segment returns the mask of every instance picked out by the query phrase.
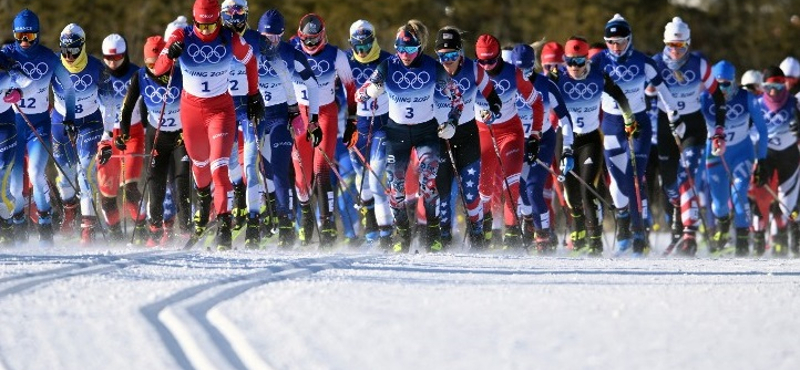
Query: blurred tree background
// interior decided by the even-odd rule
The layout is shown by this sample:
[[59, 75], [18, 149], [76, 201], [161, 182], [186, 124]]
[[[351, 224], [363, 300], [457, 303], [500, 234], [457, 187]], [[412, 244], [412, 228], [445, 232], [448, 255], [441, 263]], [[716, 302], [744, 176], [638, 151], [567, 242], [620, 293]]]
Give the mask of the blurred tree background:
[[[293, 34], [302, 15], [313, 11], [325, 19], [329, 41], [336, 46], [348, 47], [347, 36], [350, 24], [358, 19], [367, 19], [376, 26], [381, 46], [391, 52], [395, 30], [410, 18], [417, 18], [428, 26], [431, 34], [426, 51], [431, 52], [436, 30], [445, 25], [453, 25], [466, 31], [467, 56], [473, 56], [474, 40], [482, 33], [492, 33], [506, 44], [521, 42], [530, 43], [544, 38], [562, 42], [572, 35], [582, 35], [593, 41], [601, 41], [605, 23], [616, 13], [621, 14], [632, 24], [635, 48], [650, 53], [661, 51], [664, 25], [677, 15], [690, 25], [692, 32], [692, 49], [701, 51], [713, 62], [725, 58], [736, 64], [740, 74], [746, 69], [778, 64], [787, 55], [800, 56], [800, 0], [562, 0], [551, 2], [532, 2], [528, 0], [337, 0], [333, 1], [291, 0], [276, 2], [250, 0], [250, 27], [256, 27], [259, 18], [268, 8], [277, 7], [287, 19], [286, 39]], [[22, 8], [28, 7], [39, 15], [42, 24], [40, 37], [44, 44], [53, 49], [57, 48], [58, 33], [70, 22], [78, 23], [87, 31], [88, 46], [91, 53], [99, 57], [101, 40], [109, 33], [121, 33], [128, 39], [132, 60], [141, 64], [143, 39], [152, 34], [163, 34], [166, 25], [178, 15], [185, 15], [191, 20], [192, 0], [153, 1], [85, 0], [0, 0], [0, 21], [7, 31], [6, 38], [11, 38], [11, 21]]]

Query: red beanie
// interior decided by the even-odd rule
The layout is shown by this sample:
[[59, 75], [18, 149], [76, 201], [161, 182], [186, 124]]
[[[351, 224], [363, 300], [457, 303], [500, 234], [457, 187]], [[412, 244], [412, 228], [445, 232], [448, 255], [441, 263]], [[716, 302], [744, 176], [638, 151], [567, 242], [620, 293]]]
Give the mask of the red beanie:
[[565, 45], [565, 54], [568, 54], [572, 56], [587, 56], [589, 52], [589, 44], [585, 40], [577, 39], [570, 39]]
[[557, 64], [564, 63], [564, 50], [562, 46], [556, 42], [551, 41], [545, 44], [542, 49], [541, 54], [541, 64]]
[[144, 59], [157, 58], [159, 54], [165, 46], [165, 42], [162, 36], [152, 36], [147, 38], [144, 46]]
[[500, 55], [500, 45], [498, 40], [493, 36], [488, 34], [484, 34], [478, 37], [476, 44], [476, 55], [478, 59], [487, 60], [494, 59]]
[[196, 0], [193, 6], [193, 17], [195, 22], [205, 24], [211, 23], [215, 23], [220, 18], [221, 7], [218, 0]]

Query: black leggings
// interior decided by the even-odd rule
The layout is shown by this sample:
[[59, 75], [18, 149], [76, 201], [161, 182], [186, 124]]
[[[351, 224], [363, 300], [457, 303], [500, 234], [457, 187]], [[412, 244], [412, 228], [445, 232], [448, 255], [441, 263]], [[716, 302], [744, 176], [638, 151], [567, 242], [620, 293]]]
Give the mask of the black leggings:
[[[176, 201], [178, 224], [182, 230], [188, 230], [191, 225], [191, 191], [190, 162], [184, 145], [182, 141], [181, 131], [173, 132], [160, 131], [158, 135], [158, 140], [155, 144], [156, 154], [151, 161], [145, 164], [150, 165], [148, 178], [150, 191], [149, 206], [150, 223], [160, 227], [163, 221], [164, 207], [167, 185], [167, 181], [170, 176], [174, 186], [173, 191]], [[146, 153], [151, 153], [156, 132], [155, 128], [148, 126], [146, 133]]]
[[[599, 129], [585, 134], [576, 135], [573, 144], [574, 172], [582, 179], [596, 190], [598, 182], [604, 180], [601, 176], [604, 168], [603, 157], [603, 143]], [[586, 216], [586, 227], [591, 230], [598, 226], [597, 207], [595, 202], [596, 196], [582, 184], [573, 175], [567, 175], [565, 182], [566, 200], [574, 215], [582, 213]]]

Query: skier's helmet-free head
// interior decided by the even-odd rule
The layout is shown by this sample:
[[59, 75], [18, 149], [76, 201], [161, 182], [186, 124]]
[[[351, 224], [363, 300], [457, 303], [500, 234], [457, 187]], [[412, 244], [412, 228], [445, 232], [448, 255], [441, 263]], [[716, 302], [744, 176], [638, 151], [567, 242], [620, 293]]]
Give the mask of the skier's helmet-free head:
[[74, 23], [70, 23], [61, 32], [59, 40], [59, 44], [62, 56], [66, 58], [76, 58], [80, 56], [83, 51], [85, 44], [85, 32], [80, 26]]
[[237, 32], [241, 32], [247, 27], [248, 11], [248, 5], [246, 0], [225, 0], [221, 6], [221, 16], [223, 25]]
[[300, 21], [297, 33], [297, 35], [300, 40], [301, 46], [304, 51], [309, 54], [315, 54], [323, 49], [326, 44], [326, 34], [324, 22], [322, 18], [316, 14], [310, 13], [304, 16]]

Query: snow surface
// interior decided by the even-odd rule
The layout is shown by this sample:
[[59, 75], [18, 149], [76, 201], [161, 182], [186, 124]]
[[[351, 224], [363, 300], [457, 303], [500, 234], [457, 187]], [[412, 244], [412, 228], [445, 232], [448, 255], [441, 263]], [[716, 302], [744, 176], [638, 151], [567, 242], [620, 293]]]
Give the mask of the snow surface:
[[647, 258], [584, 258], [455, 253], [445, 254], [392, 255], [369, 251], [233, 251], [223, 253], [170, 248], [152, 249], [124, 247], [43, 247], [31, 245], [0, 250], [0, 369], [573, 369], [799, 369], [800, 259], [660, 258], [656, 252]]

